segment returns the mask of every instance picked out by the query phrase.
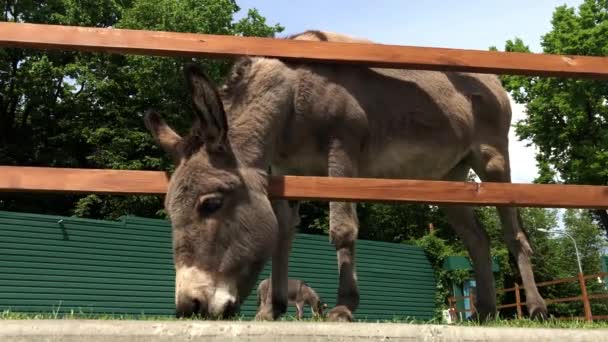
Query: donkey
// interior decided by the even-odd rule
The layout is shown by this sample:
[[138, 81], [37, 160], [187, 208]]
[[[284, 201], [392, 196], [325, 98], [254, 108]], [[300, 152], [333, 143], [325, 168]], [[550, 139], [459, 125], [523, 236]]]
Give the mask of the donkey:
[[[277, 59], [244, 57], [235, 62], [224, 86], [216, 88], [201, 69], [193, 64], [187, 64], [184, 70], [195, 116], [188, 135], [180, 136], [154, 111], [146, 113], [145, 122], [156, 141], [175, 160], [176, 168], [169, 183], [165, 206], [173, 226], [173, 250], [176, 273], [176, 315], [185, 317], [196, 313], [210, 317], [229, 316], [238, 312], [240, 305], [251, 291], [265, 262], [272, 258], [271, 300], [258, 311], [256, 319], [275, 319], [286, 312], [288, 283], [287, 270], [293, 232], [293, 202], [269, 199], [267, 193], [268, 167], [280, 174], [421, 179], [464, 181], [472, 168], [482, 181], [511, 182], [508, 145], [511, 111], [507, 95], [496, 76], [483, 74], [371, 68], [359, 66], [288, 62]], [[355, 253], [358, 225], [355, 203], [330, 202], [330, 240], [336, 248], [339, 276], [337, 305], [328, 312], [328, 320], [351, 321], [359, 303]], [[478, 294], [476, 307], [481, 320], [496, 314], [496, 302], [488, 236], [469, 206], [443, 204], [442, 210], [468, 250], [473, 262]], [[532, 251], [516, 208], [502, 205], [498, 209], [506, 243], [518, 264], [526, 294], [526, 304], [531, 315], [546, 315], [546, 306], [536, 287], [530, 259]], [[308, 31], [290, 39], [330, 41], [366, 41], [330, 32]]]
[[[302, 319], [304, 314], [304, 306], [309, 305], [314, 315], [321, 316], [323, 315], [323, 309], [327, 307], [315, 290], [302, 280], [294, 279], [288, 279], [288, 304], [295, 304], [298, 319]], [[267, 301], [272, 298], [269, 295], [271, 289], [270, 286], [270, 277], [260, 282], [257, 291], [257, 304], [259, 309], [264, 305], [268, 305]]]

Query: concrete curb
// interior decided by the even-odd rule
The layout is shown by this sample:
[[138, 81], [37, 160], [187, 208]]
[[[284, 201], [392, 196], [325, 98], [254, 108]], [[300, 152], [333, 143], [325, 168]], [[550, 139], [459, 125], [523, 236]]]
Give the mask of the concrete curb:
[[531, 341], [535, 342], [582, 341], [608, 341], [608, 329], [586, 330], [563, 329], [508, 328], [463, 327], [440, 325], [423, 325], [379, 323], [263, 322], [209, 322], [177, 321], [173, 322], [151, 321], [58, 320], [0, 320], [0, 341], [5, 342], [52, 342], [56, 341], [119, 342], [204, 341], [209, 342], [264, 341], [272, 342], [295, 341], [341, 341], [381, 341], [385, 342], [402, 341], [446, 342], [451, 341], [507, 341], [520, 342]]

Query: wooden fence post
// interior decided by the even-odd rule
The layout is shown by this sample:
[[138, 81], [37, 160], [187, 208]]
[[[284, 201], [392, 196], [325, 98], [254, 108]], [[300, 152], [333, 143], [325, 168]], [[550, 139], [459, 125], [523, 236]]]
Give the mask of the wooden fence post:
[[518, 284], [516, 282], [515, 285], [515, 295], [516, 303], [517, 315], [518, 319], [522, 319], [522, 312], [520, 294], [520, 289]]
[[584, 306], [585, 320], [589, 321], [593, 321], [592, 314], [589, 299], [587, 291], [585, 279], [583, 273], [578, 273], [578, 278], [581, 290], [583, 304]]
[[455, 300], [453, 297], [448, 297], [449, 308], [448, 311], [451, 318], [454, 322], [457, 321], [456, 309]]
[[474, 297], [472, 293], [469, 294], [469, 298], [471, 314], [473, 314], [477, 311], [476, 310], [474, 302]]

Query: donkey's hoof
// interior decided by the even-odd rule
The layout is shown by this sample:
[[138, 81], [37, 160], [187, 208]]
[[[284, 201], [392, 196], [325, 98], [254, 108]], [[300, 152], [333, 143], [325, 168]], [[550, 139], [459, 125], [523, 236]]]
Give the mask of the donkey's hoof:
[[329, 321], [340, 322], [352, 322], [354, 319], [352, 312], [345, 306], [336, 306], [336, 307], [329, 311], [327, 315], [327, 317]]
[[260, 321], [271, 321], [275, 319], [273, 310], [271, 306], [266, 306], [260, 308], [255, 317], [255, 320]]
[[536, 320], [544, 320], [548, 319], [548, 311], [546, 307], [539, 306], [539, 307], [530, 308], [529, 310], [530, 316], [531, 319]]
[[466, 320], [470, 321], [475, 322], [482, 324], [485, 323], [489, 321], [495, 320], [497, 316], [495, 311], [491, 311], [489, 310], [487, 311], [481, 311], [475, 312]]

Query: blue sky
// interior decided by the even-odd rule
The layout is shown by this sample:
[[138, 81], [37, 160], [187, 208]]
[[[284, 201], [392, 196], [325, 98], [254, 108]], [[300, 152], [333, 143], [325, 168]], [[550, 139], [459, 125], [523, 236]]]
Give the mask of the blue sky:
[[[309, 29], [327, 30], [367, 38], [379, 43], [406, 45], [487, 50], [491, 46], [496, 46], [502, 51], [506, 40], [520, 37], [535, 52], [543, 52], [540, 43], [542, 35], [550, 31], [552, 14], [556, 6], [565, 5], [576, 8], [583, 0], [511, 0], [507, 1], [485, 0], [379, 0], [375, 1], [363, 0], [324, 1], [314, 0], [268, 1], [236, 0], [242, 10], [236, 17], [244, 16], [249, 8], [257, 8], [267, 19], [269, 24], [279, 23], [286, 28], [282, 35], [294, 34]], [[526, 143], [518, 141], [512, 129], [510, 135], [510, 150], [513, 182], [530, 183], [538, 175], [534, 156], [534, 147], [525, 147]], [[512, 102], [513, 114], [513, 122], [525, 117], [525, 107]]]
[[319, 29], [345, 33], [368, 38], [380, 43], [406, 45], [477, 49], [486, 49], [490, 46], [495, 45], [502, 49], [506, 40], [517, 36], [523, 39], [536, 52], [540, 52], [540, 37], [551, 29], [550, 21], [554, 8], [560, 5], [577, 6], [583, 1], [561, 0], [511, 0], [507, 1], [485, 0], [379, 0], [375, 1], [363, 0], [326, 1], [312, 0], [270, 1], [236, 0], [244, 13], [247, 9], [255, 7], [268, 19], [269, 23], [279, 23], [286, 27], [285, 33], [295, 33], [308, 29]]

